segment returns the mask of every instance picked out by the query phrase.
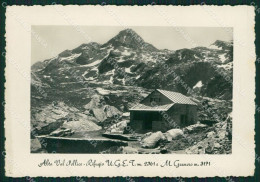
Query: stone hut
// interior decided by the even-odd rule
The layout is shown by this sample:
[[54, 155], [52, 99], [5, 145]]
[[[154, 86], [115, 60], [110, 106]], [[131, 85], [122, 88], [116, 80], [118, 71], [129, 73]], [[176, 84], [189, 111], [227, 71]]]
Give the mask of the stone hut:
[[158, 89], [156, 89], [141, 101], [141, 102], [130, 109], [130, 121], [129, 126], [138, 133], [142, 133], [160, 131], [164, 132], [170, 129], [175, 128], [180, 128], [196, 123], [197, 119], [197, 104], [188, 97], [180, 93]]

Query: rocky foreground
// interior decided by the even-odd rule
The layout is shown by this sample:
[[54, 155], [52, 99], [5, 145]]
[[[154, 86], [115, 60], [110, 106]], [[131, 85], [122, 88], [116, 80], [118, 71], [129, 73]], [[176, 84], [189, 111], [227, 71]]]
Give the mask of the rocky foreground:
[[154, 153], [163, 153], [161, 154], [170, 153], [175, 153], [198, 154], [230, 154], [232, 151], [232, 147], [231, 127], [230, 125], [231, 121], [231, 117], [228, 117], [227, 120], [210, 127], [204, 124], [199, 124], [192, 125], [182, 129], [174, 129], [170, 130], [165, 133], [159, 131], [154, 133], [150, 132], [140, 136], [138, 136], [138, 141], [134, 142], [129, 142], [129, 146], [123, 147], [112, 148], [104, 153], [117, 153], [134, 154], [141, 153], [145, 154]]
[[[85, 109], [79, 109], [67, 105], [63, 102], [53, 102], [49, 105], [33, 109], [32, 121], [31, 142], [31, 152], [46, 152], [44, 149], [45, 141], [41, 141], [38, 137], [43, 135], [53, 137], [78, 138], [84, 138], [90, 140], [105, 140], [109, 139], [116, 141], [117, 145], [110, 148], [99, 149], [99, 153], [123, 153], [127, 154], [136, 153], [176, 153], [199, 154], [227, 154], [231, 153], [231, 147], [232, 139], [231, 135], [232, 125], [232, 117], [226, 113], [231, 111], [231, 102], [207, 98], [200, 98], [199, 105], [199, 120], [202, 122], [183, 128], [172, 129], [164, 133], [159, 131], [154, 133], [150, 132], [145, 134], [137, 134], [128, 126], [129, 120], [129, 113], [121, 111], [114, 106], [109, 105], [104, 101], [104, 97], [99, 95], [93, 95], [91, 101], [83, 107]], [[120, 146], [119, 143], [123, 141], [127, 142], [129, 146]]]
[[[220, 153], [231, 153], [231, 142], [232, 118], [230, 114], [232, 110], [232, 86], [233, 64], [233, 42], [228, 42], [217, 40], [207, 47], [196, 47], [191, 49], [169, 50], [161, 50], [146, 42], [135, 32], [129, 28], [121, 31], [106, 43], [102, 45], [94, 42], [83, 44], [73, 50], [65, 50], [55, 57], [35, 63], [31, 68], [31, 152], [46, 152], [43, 148], [47, 145], [46, 141], [40, 140], [38, 136], [94, 139], [98, 141], [108, 139], [128, 142], [128, 146], [115, 146], [108, 149], [100, 148], [99, 152], [118, 153], [207, 153], [211, 154]], [[129, 117], [129, 109], [144, 98], [154, 89], [158, 88], [175, 91], [191, 97], [198, 105], [198, 123], [192, 126], [171, 130], [165, 133], [159, 132], [142, 134], [137, 134], [128, 127]]]

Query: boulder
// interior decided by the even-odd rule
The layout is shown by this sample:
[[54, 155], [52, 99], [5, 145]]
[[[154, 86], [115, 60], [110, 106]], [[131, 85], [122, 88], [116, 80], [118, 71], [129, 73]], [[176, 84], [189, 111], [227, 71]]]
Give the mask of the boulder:
[[212, 138], [215, 137], [216, 133], [213, 131], [209, 132], [208, 131], [207, 136], [208, 138]]
[[151, 135], [153, 133], [151, 132], [147, 132], [149, 133], [145, 133], [142, 137], [142, 139], [146, 137]]
[[93, 108], [92, 110], [94, 114], [95, 118], [97, 118], [98, 121], [101, 122], [105, 121], [107, 119], [106, 114], [102, 108]]
[[157, 132], [149, 134], [151, 133], [148, 134], [150, 135], [146, 135], [141, 141], [141, 143], [140, 141], [142, 147], [145, 148], [153, 148], [157, 147], [160, 141], [165, 141], [166, 139], [162, 132], [160, 131]]
[[42, 148], [40, 141], [36, 138], [35, 139], [31, 139], [31, 143], [30, 148], [31, 146], [31, 151], [32, 153], [39, 152]]
[[164, 133], [164, 135], [166, 139], [168, 142], [172, 141], [172, 136], [168, 133]]
[[226, 130], [218, 130], [217, 135], [219, 139], [224, 139], [228, 133], [227, 134]]
[[113, 130], [112, 128], [110, 132], [113, 133], [117, 133], [117, 130], [113, 128]]
[[104, 105], [103, 109], [106, 115], [106, 117], [113, 117], [118, 115], [122, 115], [122, 114], [118, 109], [113, 106], [108, 105]]
[[107, 106], [103, 100], [103, 97], [102, 97], [98, 95], [93, 95], [90, 102], [86, 105], [83, 107], [86, 109], [85, 113], [88, 114], [93, 113], [94, 117], [99, 121], [97, 122], [104, 122], [107, 118], [111, 118], [113, 117], [117, 118], [122, 115], [122, 112], [117, 109], [116, 107], [108, 105]]
[[83, 107], [87, 110], [90, 110], [94, 108], [100, 107], [102, 104], [101, 100], [102, 100], [104, 99], [100, 96], [98, 95], [94, 95], [91, 97], [91, 101], [86, 105]]
[[221, 148], [221, 145], [219, 143], [215, 142], [214, 144], [214, 148], [218, 148], [216, 149]]
[[83, 121], [81, 120], [79, 121], [73, 121], [65, 123], [64, 123], [62, 127], [65, 128], [70, 129], [74, 131], [80, 132], [81, 131], [93, 131], [100, 130], [101, 128], [101, 127], [92, 122], [87, 121]]
[[199, 141], [199, 142], [192, 146], [187, 148], [186, 150], [185, 148], [185, 153], [190, 154], [203, 154], [208, 153], [214, 149], [212, 148], [210, 144], [210, 147], [206, 141]]
[[108, 127], [107, 132], [114, 133], [123, 133], [125, 128], [127, 127], [127, 123], [130, 121], [125, 120], [120, 122], [119, 122], [113, 125], [109, 128]]
[[51, 133], [50, 132], [50, 136], [62, 137], [65, 136], [70, 136], [75, 132], [70, 129], [64, 129], [60, 128], [56, 130]]
[[40, 122], [36, 125], [33, 124], [33, 129], [31, 130], [31, 134], [33, 138], [36, 136], [41, 135], [45, 135], [50, 133], [54, 131], [60, 127], [62, 126], [65, 121], [65, 119], [60, 119], [56, 120], [52, 120], [50, 123], [50, 119], [48, 123], [42, 122]]
[[201, 131], [207, 128], [208, 126], [204, 124], [196, 123], [198, 124], [191, 125], [185, 128], [184, 129], [185, 132], [189, 133], [193, 133]]
[[131, 116], [130, 115], [130, 112], [126, 112], [122, 114], [122, 116], [127, 117]]
[[134, 148], [130, 147], [126, 146], [128, 147], [123, 147], [123, 154], [138, 154], [138, 150]]
[[180, 129], [172, 129], [168, 131], [165, 133], [165, 135], [168, 141], [173, 141], [171, 140], [176, 139], [180, 138], [184, 136], [184, 132]]
[[67, 106], [64, 102], [53, 102], [41, 108], [37, 108], [37, 109], [31, 111], [32, 114], [31, 121], [32, 126], [32, 130], [31, 134], [34, 135], [44, 135], [49, 134], [62, 126], [64, 122], [68, 121], [69, 119], [73, 117], [74, 113], [79, 111], [76, 108]]

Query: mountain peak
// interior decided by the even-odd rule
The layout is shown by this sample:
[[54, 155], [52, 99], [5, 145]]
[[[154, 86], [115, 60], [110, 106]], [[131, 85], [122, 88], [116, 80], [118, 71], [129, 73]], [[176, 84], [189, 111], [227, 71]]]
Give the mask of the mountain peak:
[[109, 46], [113, 46], [115, 49], [121, 46], [134, 49], [135, 50], [140, 50], [140, 49], [148, 51], [158, 51], [154, 46], [150, 44], [145, 42], [142, 37], [138, 35], [135, 31], [129, 28], [128, 28], [121, 31], [114, 37], [107, 42], [101, 47]]
[[135, 31], [129, 28], [125, 29], [121, 31], [120, 31], [118, 35], [124, 35], [137, 36], [141, 38]]
[[117, 34], [117, 35], [108, 41], [104, 46], [111, 45], [115, 48], [119, 47], [120, 46], [128, 47], [129, 48], [138, 49], [142, 48], [145, 43], [143, 39], [134, 31], [131, 29], [126, 29], [121, 31]]

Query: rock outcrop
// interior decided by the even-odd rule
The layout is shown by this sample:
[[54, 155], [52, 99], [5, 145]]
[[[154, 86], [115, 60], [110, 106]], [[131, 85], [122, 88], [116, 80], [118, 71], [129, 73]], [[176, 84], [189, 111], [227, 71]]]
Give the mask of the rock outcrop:
[[32, 129], [32, 135], [42, 135], [49, 134], [57, 129], [67, 120], [68, 120], [69, 113], [79, 111], [75, 108], [69, 107], [62, 102], [53, 102], [53, 103], [35, 111], [34, 112], [36, 113], [32, 113], [31, 121]]
[[164, 134], [167, 139], [167, 141], [172, 141], [173, 139], [177, 139], [183, 137], [184, 136], [184, 132], [180, 129], [172, 129], [168, 131]]
[[116, 107], [108, 105], [104, 102], [103, 97], [98, 95], [93, 95], [90, 102], [83, 108], [85, 108], [87, 113], [93, 114], [93, 115], [98, 121], [99, 122], [104, 122], [107, 118], [111, 118], [113, 117], [117, 118], [122, 115], [122, 112], [117, 109]]
[[[69, 129], [73, 131], [92, 131], [99, 130], [102, 128], [96, 124], [98, 120], [96, 118], [82, 113], [77, 109], [76, 108], [67, 106], [64, 102], [53, 102], [53, 103], [46, 106], [41, 109], [37, 110], [37, 113], [35, 110], [36, 113], [32, 115], [32, 136], [36, 135], [47, 135], [53, 132], [54, 136], [55, 135], [59, 135], [59, 130], [56, 130], [61, 128], [65, 129]], [[55, 134], [54, 130], [58, 133]]]
[[150, 132], [144, 135], [140, 142], [142, 147], [145, 148], [154, 148], [158, 146], [161, 141], [165, 141], [166, 139], [166, 138], [161, 131], [159, 131], [154, 133]]
[[196, 123], [198, 124], [191, 125], [185, 128], [184, 129], [185, 133], [192, 133], [199, 132], [207, 128], [208, 126], [204, 124]]
[[130, 121], [125, 120], [120, 122], [119, 122], [115, 124], [114, 124], [106, 130], [106, 132], [113, 133], [118, 133], [123, 134], [126, 127], [127, 127], [127, 123]]
[[68, 129], [60, 128], [56, 130], [49, 134], [51, 136], [59, 137], [68, 136], [72, 136], [70, 135], [75, 134], [73, 133], [75, 132], [70, 129]]
[[138, 150], [136, 148], [130, 147], [126, 146], [128, 147], [123, 147], [123, 154], [138, 154]]
[[199, 141], [192, 146], [186, 149], [185, 152], [189, 154], [229, 154], [231, 153], [231, 149], [232, 141], [230, 137], [231, 133], [231, 129], [229, 123], [230, 123], [232, 119], [230, 115], [229, 115], [227, 119], [225, 121], [215, 124], [213, 128], [212, 126], [212, 131], [207, 132], [205, 136], [206, 136], [203, 140]]

